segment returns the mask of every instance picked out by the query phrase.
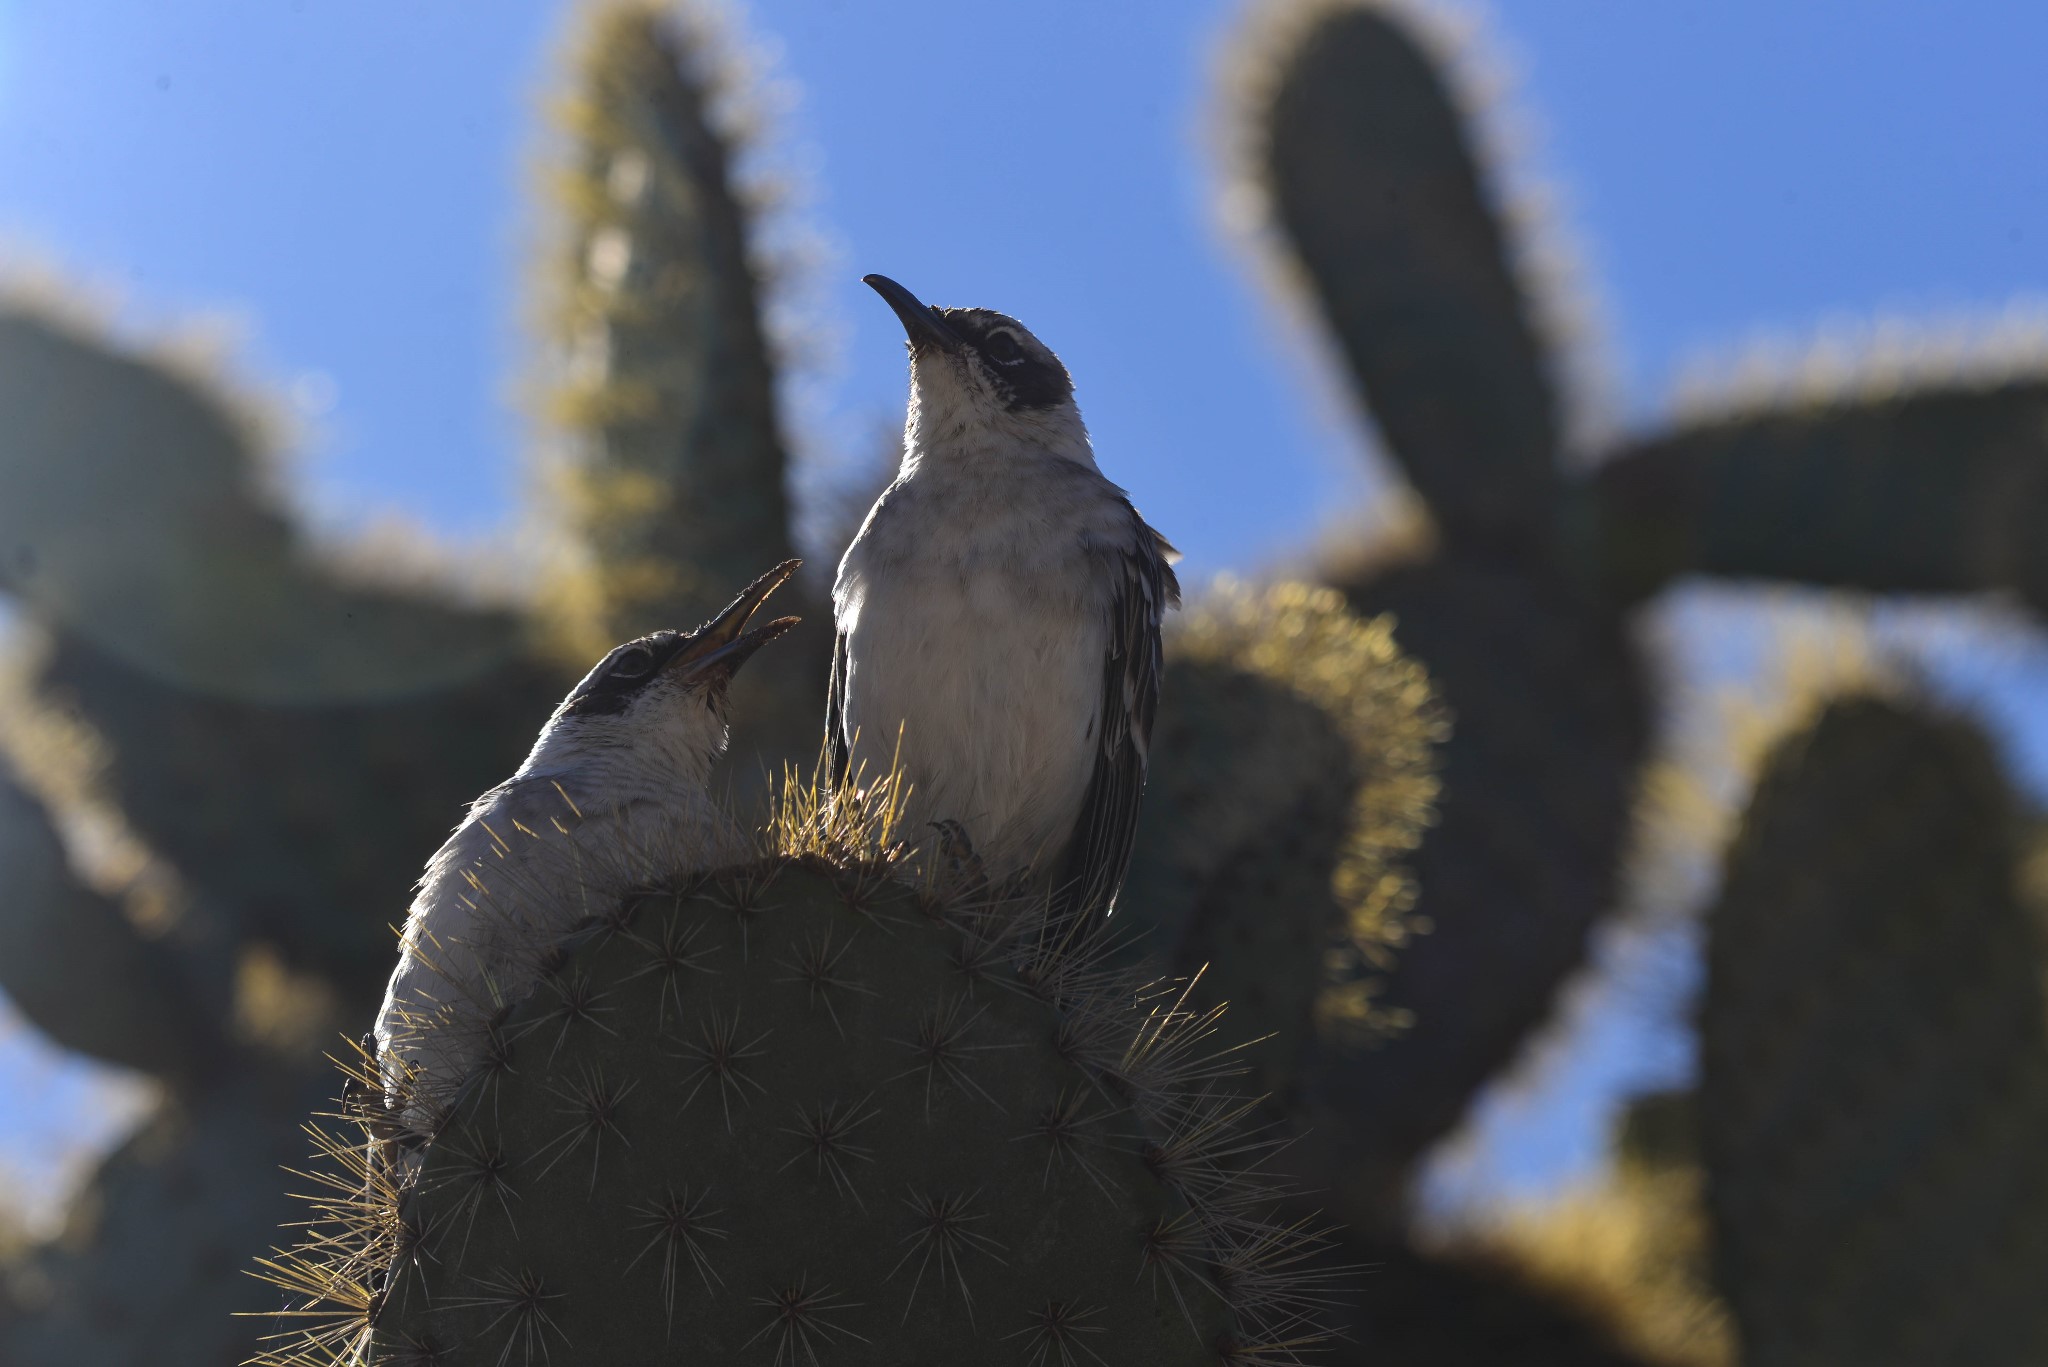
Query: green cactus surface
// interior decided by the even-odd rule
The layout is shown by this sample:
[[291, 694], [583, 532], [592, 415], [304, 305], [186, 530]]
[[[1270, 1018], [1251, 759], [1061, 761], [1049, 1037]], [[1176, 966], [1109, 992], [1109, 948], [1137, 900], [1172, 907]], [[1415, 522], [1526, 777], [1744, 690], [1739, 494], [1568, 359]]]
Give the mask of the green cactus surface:
[[1748, 1367], [1818, 1363], [2011, 1364], [2048, 1356], [2048, 1302], [2038, 1292], [2048, 1241], [2048, 1019], [2044, 1011], [2040, 909], [2021, 896], [2019, 812], [1986, 738], [1971, 724], [1889, 701], [1859, 696], [1834, 703], [1772, 754], [1727, 860], [1724, 886], [1709, 918], [1708, 976], [1699, 1015], [1703, 1056], [1698, 1114], [1718, 1283], [1736, 1317]]
[[[558, 440], [542, 471], [542, 494], [562, 552], [541, 598], [556, 646], [569, 660], [591, 660], [622, 639], [706, 620], [763, 566], [791, 558], [794, 535], [772, 355], [763, 311], [773, 272], [754, 241], [762, 194], [744, 184], [746, 89], [708, 8], [624, 0], [590, 8], [575, 37], [571, 91], [558, 120], [565, 153], [550, 180], [559, 225], [540, 278], [551, 356], [547, 414]], [[808, 758], [817, 746], [829, 633], [814, 629], [788, 642], [780, 669], [745, 679], [735, 693], [734, 731], [742, 740], [729, 771], [743, 788], [790, 756]], [[827, 610], [815, 601], [795, 607], [808, 617]]]
[[1260, 171], [1271, 208], [1393, 456], [1421, 493], [1448, 542], [1490, 554], [1540, 549], [1562, 480], [1555, 461], [1561, 423], [1531, 311], [1506, 255], [1508, 236], [1494, 215], [1457, 96], [1399, 5], [1351, 4], [1270, 6], [1281, 32], [1266, 36], [1273, 66], [1247, 71], [1256, 91]]
[[552, 402], [576, 446], [552, 485], [565, 504], [586, 575], [572, 619], [597, 635], [577, 655], [654, 630], [707, 619], [763, 564], [789, 559], [791, 552], [784, 448], [778, 431], [772, 367], [760, 314], [762, 286], [749, 241], [747, 208], [736, 195], [733, 145], [710, 111], [721, 94], [716, 56], [675, 23], [673, 6], [622, 2], [591, 10], [579, 36], [575, 81], [563, 115], [571, 161], [555, 179], [563, 219], [559, 265], [547, 272], [558, 345], [568, 357]]
[[565, 944], [550, 977], [496, 1026], [495, 1045], [435, 1126], [415, 1172], [396, 1189], [357, 1191], [339, 1226], [271, 1264], [277, 1281], [342, 1303], [338, 1318], [266, 1360], [303, 1363], [314, 1345], [372, 1342], [375, 1361], [485, 1362], [547, 1354], [578, 1361], [865, 1362], [1264, 1362], [1311, 1341], [1320, 1276], [1301, 1270], [1316, 1240], [1267, 1216], [1240, 1103], [1215, 1086], [1234, 1061], [1210, 1040], [1217, 1016], [1089, 962], [1089, 951], [1038, 946], [1020, 910], [984, 905], [961, 908], [885, 878], [886, 868], [780, 859], [631, 899]]
[[1354, 1072], [1330, 1104], [1341, 1116], [1361, 1200], [1375, 1188], [1390, 1207], [1413, 1161], [1460, 1121], [1476, 1089], [1510, 1062], [1548, 1015], [1554, 991], [1581, 963], [1590, 931], [1613, 902], [1638, 768], [1648, 747], [1649, 716], [1644, 667], [1622, 619], [1597, 609], [1571, 584], [1552, 576], [1442, 560], [1386, 570], [1348, 588], [1355, 607], [1391, 617], [1396, 642], [1423, 663], [1455, 723], [1442, 751], [1436, 823], [1412, 860], [1418, 903], [1432, 930], [1406, 947], [1385, 975], [1378, 1002], [1413, 1025]]
[[1592, 925], [1611, 904], [1650, 716], [1647, 680], [1617, 603], [1581, 583], [1553, 546], [1568, 483], [1542, 314], [1517, 269], [1441, 38], [1415, 5], [1350, 2], [1267, 6], [1236, 62], [1241, 177], [1273, 227], [1282, 274], [1337, 339], [1389, 452], [1423, 499], [1432, 533], [1412, 556], [1341, 557], [1324, 571], [1362, 614], [1389, 614], [1398, 644], [1421, 662], [1457, 725], [1442, 757], [1438, 824], [1413, 863], [1420, 913], [1431, 925], [1385, 971], [1377, 1001], [1411, 1028], [1350, 1072], [1322, 1128], [1351, 1159], [1346, 1214], [1369, 1223], [1397, 1222], [1411, 1164], [1461, 1119], [1478, 1087], [1505, 1067], [1548, 1013], [1559, 984], [1582, 962]]
[[2016, 374], [1998, 367], [1923, 384], [1791, 392], [1773, 402], [1735, 406], [1643, 440], [1601, 467], [1587, 492], [1603, 572], [1622, 594], [1648, 592], [1682, 573], [1769, 579], [1888, 592], [1949, 593], [2009, 589], [2037, 611], [2048, 610], [2048, 551], [2039, 530], [2048, 514], [2048, 382], [2038, 358]]
[[1560, 380], [1574, 373], [1576, 301], [1514, 172], [1483, 155], [1499, 113], [1470, 37], [1421, 0], [1287, 0], [1260, 6], [1231, 59], [1236, 205], [1254, 206], [1274, 275], [1336, 343], [1391, 459], [1416, 491], [1428, 527], [1410, 553], [1348, 548], [1324, 568], [1360, 612], [1392, 614], [1399, 643], [1421, 661], [1459, 724], [1443, 758], [1439, 825], [1414, 862], [1420, 910], [1434, 927], [1393, 964], [1378, 1000], [1415, 1023], [1347, 1092], [1342, 1145], [1357, 1157], [1359, 1192], [1379, 1187], [1392, 1217], [1412, 1161], [1465, 1115], [1476, 1089], [1521, 1052], [1614, 900], [1655, 706], [1649, 677], [1631, 636], [1630, 611], [1682, 574], [1756, 578], [1891, 592], [2009, 591], [2044, 602], [2039, 510], [2048, 474], [2040, 344], [1947, 349], [1924, 327], [1889, 330], [1946, 365], [1822, 354], [1779, 366], [1793, 381], [1767, 397], [1735, 395], [1602, 449], [1569, 434], [1587, 426]]
[[[81, 882], [44, 808], [16, 782], [4, 760], [0, 760], [0, 884], [8, 891], [0, 904], [0, 985], [13, 1005], [57, 1045], [150, 1074], [192, 1079], [211, 1072], [221, 1051], [223, 1023], [189, 992], [169, 946], [145, 936], [116, 901]], [[104, 982], [106, 998], [78, 996], [72, 985], [95, 977]]]
[[1422, 930], [1407, 865], [1432, 817], [1437, 752], [1448, 728], [1425, 673], [1395, 647], [1389, 619], [1360, 620], [1328, 589], [1281, 583], [1258, 591], [1226, 581], [1194, 603], [1172, 633], [1137, 853], [1115, 922], [1184, 975], [1200, 975], [1199, 999], [1231, 1003], [1234, 1017], [1261, 1040], [1251, 1085], [1299, 1134], [1294, 1164], [1324, 1189], [1342, 1190], [1357, 1156], [1323, 1152], [1322, 1110], [1357, 1086], [1353, 1073], [1377, 1066], [1378, 1055], [1409, 1023], [1378, 1000], [1386, 976]]

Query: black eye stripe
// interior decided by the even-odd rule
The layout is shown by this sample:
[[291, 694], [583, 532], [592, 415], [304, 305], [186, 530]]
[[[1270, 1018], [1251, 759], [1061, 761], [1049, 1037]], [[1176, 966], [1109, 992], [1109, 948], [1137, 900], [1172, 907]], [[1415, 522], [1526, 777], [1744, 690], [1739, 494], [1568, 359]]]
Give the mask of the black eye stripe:
[[672, 657], [683, 642], [672, 633], [658, 633], [645, 644], [630, 643], [614, 652], [566, 699], [565, 710], [568, 714], [583, 716], [619, 713], [660, 675], [659, 665]]
[[934, 309], [942, 320], [964, 338], [981, 363], [979, 370], [988, 378], [1005, 408], [1014, 411], [1051, 409], [1072, 400], [1072, 381], [1061, 363], [1032, 338], [1028, 330], [1014, 318], [985, 309]]

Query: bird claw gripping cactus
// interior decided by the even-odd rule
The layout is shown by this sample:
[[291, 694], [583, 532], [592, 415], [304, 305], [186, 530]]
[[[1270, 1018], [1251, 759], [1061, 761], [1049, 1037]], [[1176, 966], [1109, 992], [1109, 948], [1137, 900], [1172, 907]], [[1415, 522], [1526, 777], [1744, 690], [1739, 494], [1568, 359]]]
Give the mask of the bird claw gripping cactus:
[[2024, 885], [2021, 815], [1985, 737], [1969, 724], [1873, 697], [1837, 701], [1771, 755], [1727, 860], [1722, 891], [1709, 917], [1708, 975], [1701, 1007], [1702, 1075], [1697, 1110], [1718, 1281], [1739, 1325], [1744, 1363], [2020, 1363], [2048, 1356], [2048, 1299], [2040, 1294], [2048, 1231], [2048, 1010], [2043, 998], [2040, 888]]
[[1260, 1142], [1241, 1127], [1248, 1106], [1222, 1088], [1236, 1057], [1212, 1042], [1217, 1015], [1099, 964], [1100, 944], [1044, 944], [1014, 904], [951, 905], [890, 878], [885, 864], [779, 858], [626, 899], [559, 945], [544, 983], [492, 1024], [494, 1045], [435, 1123], [419, 1157], [386, 1169], [359, 1136], [327, 1144], [345, 1162], [308, 1243], [268, 1264], [301, 1313], [334, 1312], [330, 1323], [288, 1338], [262, 1360], [298, 1364], [369, 1348], [376, 1362], [651, 1361], [666, 1355], [734, 1363], [1276, 1363], [1312, 1343], [1326, 1276], [1305, 1268], [1321, 1240], [1304, 1226], [1275, 1222]]

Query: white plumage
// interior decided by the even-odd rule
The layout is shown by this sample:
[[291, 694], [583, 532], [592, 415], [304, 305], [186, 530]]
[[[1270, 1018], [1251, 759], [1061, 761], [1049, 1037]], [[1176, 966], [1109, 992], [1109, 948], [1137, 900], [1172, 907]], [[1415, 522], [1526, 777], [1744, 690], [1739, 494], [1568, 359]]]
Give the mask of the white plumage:
[[1179, 598], [1166, 544], [1098, 468], [1063, 366], [1015, 320], [984, 310], [930, 310], [892, 282], [868, 278], [903, 318], [911, 339], [913, 378], [903, 464], [842, 559], [833, 595], [838, 640], [828, 728], [842, 770], [878, 777], [896, 760], [912, 789], [907, 813], [914, 822], [958, 820], [990, 873], [1033, 869], [1046, 887], [1105, 908], [1128, 862], [1158, 685], [1160, 617]]

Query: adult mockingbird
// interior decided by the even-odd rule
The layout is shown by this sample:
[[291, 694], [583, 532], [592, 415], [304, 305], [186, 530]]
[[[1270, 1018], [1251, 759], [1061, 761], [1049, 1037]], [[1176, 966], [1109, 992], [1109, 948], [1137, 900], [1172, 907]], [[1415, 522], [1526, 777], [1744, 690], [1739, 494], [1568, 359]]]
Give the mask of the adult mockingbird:
[[909, 336], [911, 387], [903, 459], [896, 478], [875, 503], [839, 566], [833, 597], [837, 634], [826, 724], [836, 777], [873, 779], [898, 763], [911, 819], [958, 821], [991, 878], [1025, 876], [1051, 899], [1053, 923], [1082, 926], [1107, 913], [1129, 863], [1161, 673], [1161, 615], [1180, 600], [1171, 547], [1099, 471], [1067, 371], [1055, 355], [1014, 319], [986, 309], [932, 309], [891, 279], [863, 277], [895, 311]]

